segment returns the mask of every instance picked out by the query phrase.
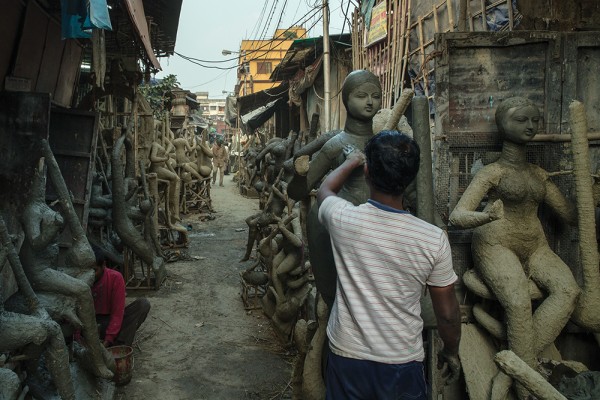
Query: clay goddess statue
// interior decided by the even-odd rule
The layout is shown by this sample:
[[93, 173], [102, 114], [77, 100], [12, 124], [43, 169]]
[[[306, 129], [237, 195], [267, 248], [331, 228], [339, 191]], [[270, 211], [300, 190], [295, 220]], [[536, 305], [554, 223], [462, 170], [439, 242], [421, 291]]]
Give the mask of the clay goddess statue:
[[196, 179], [201, 180], [202, 176], [198, 172], [195, 167], [194, 163], [190, 161], [187, 154], [191, 153], [194, 149], [190, 146], [188, 140], [184, 135], [185, 131], [181, 128], [178, 132], [178, 137], [172, 141], [172, 143], [175, 149], [175, 154], [176, 166], [184, 171], [188, 173]]
[[205, 178], [211, 176], [212, 172], [212, 161], [213, 155], [212, 150], [209, 146], [206, 141], [206, 130], [203, 130], [201, 134], [195, 138], [196, 143], [194, 145], [196, 160], [196, 170]]
[[92, 366], [94, 374], [99, 377], [110, 379], [114, 375], [107, 367], [108, 357], [99, 340], [94, 308], [90, 287], [82, 281], [55, 269], [58, 253], [58, 237], [64, 223], [61, 214], [51, 209], [45, 202], [45, 175], [43, 169], [36, 171], [32, 185], [31, 199], [25, 206], [20, 219], [25, 235], [25, 239], [21, 247], [20, 256], [24, 271], [32, 287], [36, 291], [55, 293], [74, 298], [77, 303], [77, 316], [81, 322], [82, 333], [92, 360]]
[[168, 143], [167, 150], [162, 144], [163, 138], [167, 140], [159, 127], [156, 128], [156, 139], [151, 145], [149, 154], [150, 166], [149, 172], [156, 173], [159, 179], [169, 181], [169, 190], [168, 194], [169, 204], [168, 208], [169, 214], [169, 219], [168, 223], [175, 224], [179, 221], [179, 201], [180, 179], [168, 162], [170, 157], [168, 153], [172, 145], [169, 141]]
[[[497, 161], [485, 166], [476, 174], [450, 216], [450, 223], [461, 228], [474, 228], [472, 242], [472, 254], [475, 267], [481, 278], [498, 300], [506, 313], [507, 336], [509, 348], [530, 366], [536, 368], [536, 356], [555, 340], [567, 322], [574, 308], [579, 292], [579, 288], [568, 266], [550, 248], [538, 216], [538, 207], [543, 201], [562, 219], [572, 224], [576, 224], [576, 216], [573, 208], [552, 181], [545, 170], [526, 161], [526, 145], [536, 135], [540, 117], [538, 109], [531, 101], [517, 96], [505, 100], [498, 106], [495, 116], [499, 132], [503, 140], [501, 156]], [[532, 314], [528, 279], [532, 280], [546, 294], [546, 298]], [[525, 399], [528, 393], [517, 385], [518, 398]], [[476, 210], [487, 194], [488, 199], [487, 206], [481, 211]], [[492, 388], [493, 393], [503, 392], [496, 387]], [[497, 386], [496, 378], [493, 386]]]
[[[350, 73], [345, 79], [342, 89], [342, 100], [347, 111], [347, 117], [344, 130], [328, 140], [314, 158], [308, 163], [308, 156], [301, 156], [295, 162], [295, 173], [288, 186], [288, 195], [297, 201], [305, 198], [327, 173], [343, 163], [345, 159], [344, 149], [347, 145], [362, 151], [373, 133], [372, 122], [375, 115], [381, 108], [382, 89], [378, 78], [372, 73], [366, 70], [357, 70]], [[317, 287], [327, 305], [331, 309], [335, 297], [336, 277], [335, 265], [329, 237], [325, 228], [318, 222], [318, 212], [316, 202], [307, 215], [307, 230], [311, 264], [313, 268]], [[369, 191], [362, 170], [356, 170], [347, 181], [338, 196], [357, 205], [367, 202]]]
[[[31, 315], [9, 312], [4, 310], [3, 300], [0, 295], [0, 352], [10, 351], [21, 349], [29, 353], [28, 349], [35, 351], [42, 347], [46, 357], [46, 365], [62, 400], [70, 400], [75, 399], [75, 393], [69, 367], [69, 357], [62, 330], [58, 324], [49, 317], [47, 313], [41, 306], [26, 277], [10, 237], [2, 216], [0, 216], [0, 271], [8, 258], [19, 288], [29, 306]], [[0, 386], [8, 386], [8, 382], [4, 382], [0, 377]], [[0, 389], [0, 398], [4, 398], [4, 392]], [[0, 288], [2, 288], [2, 283], [0, 274]]]

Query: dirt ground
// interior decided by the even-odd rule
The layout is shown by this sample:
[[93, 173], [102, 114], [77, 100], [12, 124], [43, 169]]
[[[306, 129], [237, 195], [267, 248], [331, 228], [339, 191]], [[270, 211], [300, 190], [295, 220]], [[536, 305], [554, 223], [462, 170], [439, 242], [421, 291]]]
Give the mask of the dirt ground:
[[189, 255], [193, 261], [178, 261], [167, 264], [168, 278], [158, 291], [127, 290], [128, 302], [139, 296], [148, 297], [152, 307], [147, 319], [138, 332], [134, 346], [134, 362], [133, 377], [130, 383], [117, 389], [116, 399], [182, 399], [288, 399], [290, 391], [289, 386], [293, 357], [275, 338], [269, 321], [260, 310], [246, 311], [241, 298], [240, 272], [252, 262], [238, 263], [244, 252], [248, 231], [244, 218], [259, 211], [257, 199], [247, 199], [241, 196], [231, 175], [226, 175], [224, 187], [212, 187], [212, 196], [216, 219], [200, 223], [197, 214], [182, 215], [184, 225], [191, 224]]

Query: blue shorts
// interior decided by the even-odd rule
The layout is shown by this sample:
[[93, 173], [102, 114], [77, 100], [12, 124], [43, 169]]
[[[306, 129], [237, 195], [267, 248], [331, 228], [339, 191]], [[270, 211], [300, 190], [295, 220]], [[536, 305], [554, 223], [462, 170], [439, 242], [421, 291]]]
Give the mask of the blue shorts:
[[423, 362], [414, 361], [403, 364], [386, 364], [372, 361], [347, 358], [329, 352], [326, 373], [326, 400], [427, 400], [427, 386], [425, 378]]

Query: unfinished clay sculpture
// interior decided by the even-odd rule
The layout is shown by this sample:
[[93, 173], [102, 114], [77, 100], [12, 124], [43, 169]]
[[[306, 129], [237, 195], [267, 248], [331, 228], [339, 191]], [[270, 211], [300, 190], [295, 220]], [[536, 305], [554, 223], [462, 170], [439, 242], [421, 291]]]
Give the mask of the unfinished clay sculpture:
[[[58, 393], [62, 399], [67, 400], [75, 399], [75, 394], [72, 379], [69, 368], [69, 357], [62, 331], [57, 323], [51, 319], [41, 306], [27, 279], [2, 217], [0, 216], [0, 266], [4, 265], [8, 258], [19, 289], [29, 307], [30, 315], [10, 312], [4, 310], [2, 297], [0, 300], [0, 352], [12, 351], [20, 349], [37, 361], [38, 349], [46, 353], [46, 364]], [[0, 375], [0, 386], [5, 387], [9, 384], [3, 381]], [[31, 362], [30, 368], [34, 370], [38, 367]]]
[[[567, 322], [574, 308], [579, 289], [568, 266], [550, 248], [538, 216], [538, 206], [544, 202], [560, 217], [571, 224], [575, 222], [574, 208], [565, 198], [543, 169], [526, 161], [526, 145], [536, 135], [540, 117], [538, 109], [531, 101], [518, 97], [503, 100], [496, 112], [496, 122], [503, 141], [502, 153], [497, 161], [483, 167], [474, 177], [450, 216], [450, 223], [461, 228], [473, 228], [472, 253], [475, 267], [480, 276], [503, 307], [506, 317], [506, 333], [509, 349], [535, 369], [537, 355], [555, 340]], [[547, 296], [533, 313], [528, 280], [532, 280]], [[524, 400], [528, 393], [522, 388], [517, 388], [519, 397]], [[488, 201], [482, 212], [476, 210], [487, 195]], [[505, 393], [493, 386], [493, 393]]]
[[81, 324], [81, 330], [93, 363], [93, 371], [97, 376], [110, 379], [113, 375], [105, 363], [105, 354], [101, 346], [96, 325], [94, 307], [90, 287], [82, 281], [64, 273], [56, 270], [56, 265], [58, 253], [58, 237], [64, 223], [62, 215], [52, 209], [45, 203], [45, 174], [42, 162], [41, 167], [36, 172], [32, 186], [32, 192], [30, 200], [25, 206], [20, 219], [25, 235], [25, 239], [21, 248], [20, 256], [24, 271], [31, 285], [35, 291], [48, 292], [74, 298], [77, 304], [77, 316]]
[[169, 156], [170, 142], [166, 149], [163, 145], [164, 141], [168, 140], [163, 133], [161, 125], [158, 122], [155, 131], [156, 137], [150, 148], [149, 156], [150, 164], [149, 173], [155, 173], [160, 180], [168, 181], [168, 205], [169, 223], [176, 224], [179, 220], [179, 201], [180, 179], [169, 163]]
[[[295, 160], [295, 174], [288, 186], [288, 193], [294, 200], [302, 200], [314, 189], [328, 172], [342, 164], [345, 158], [343, 151], [344, 147], [349, 145], [357, 149], [364, 149], [366, 143], [373, 134], [372, 123], [373, 118], [381, 107], [382, 89], [378, 78], [372, 73], [366, 70], [352, 71], [346, 78], [342, 88], [342, 99], [347, 111], [347, 119], [343, 131], [335, 135], [325, 143], [315, 157], [308, 164], [308, 156], [301, 156]], [[328, 233], [318, 220], [316, 203], [310, 210], [306, 221], [311, 263], [315, 277], [317, 288], [327, 304], [328, 308], [332, 307], [335, 295], [336, 277], [335, 265]], [[356, 205], [366, 202], [369, 192], [362, 170], [356, 170], [348, 179], [338, 195]]]

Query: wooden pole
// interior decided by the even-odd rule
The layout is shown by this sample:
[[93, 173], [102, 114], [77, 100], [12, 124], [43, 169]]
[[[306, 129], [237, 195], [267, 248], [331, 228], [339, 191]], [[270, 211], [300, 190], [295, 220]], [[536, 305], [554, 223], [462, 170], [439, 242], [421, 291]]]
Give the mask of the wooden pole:
[[331, 107], [330, 102], [331, 102], [330, 87], [330, 56], [329, 33], [329, 13], [328, 0], [323, 0], [323, 61], [324, 83], [324, 111], [323, 116], [324, 120], [323, 131], [326, 132], [330, 130], [330, 111]]

